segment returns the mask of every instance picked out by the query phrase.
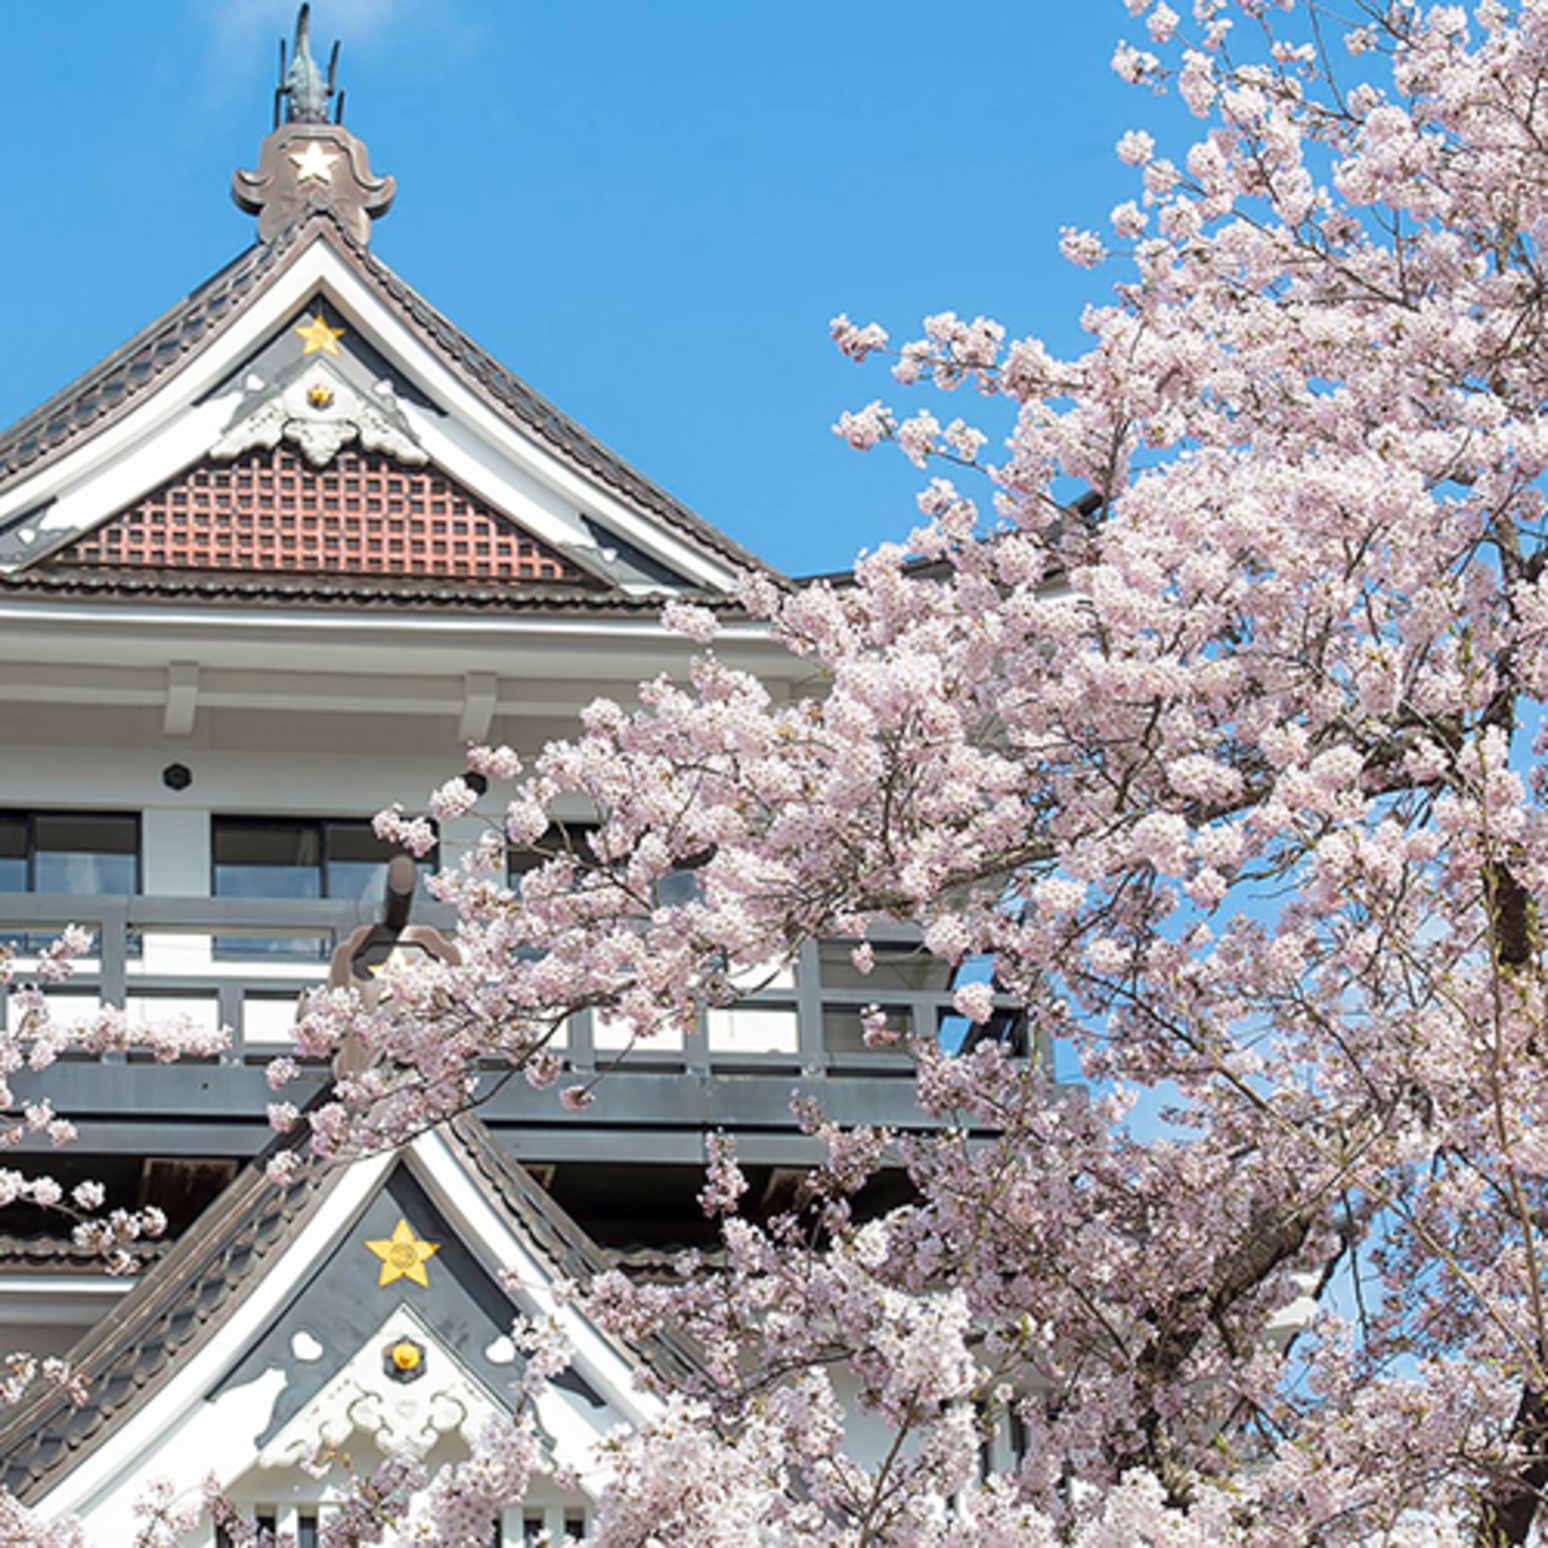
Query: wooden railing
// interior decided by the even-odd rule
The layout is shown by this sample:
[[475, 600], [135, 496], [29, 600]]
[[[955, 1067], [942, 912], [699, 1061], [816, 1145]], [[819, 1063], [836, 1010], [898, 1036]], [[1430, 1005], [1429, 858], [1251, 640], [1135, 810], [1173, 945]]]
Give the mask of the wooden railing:
[[[47, 990], [63, 1016], [87, 1015], [100, 1004], [123, 1005], [133, 1021], [183, 1015], [230, 1032], [229, 1049], [183, 1093], [200, 1062], [153, 1088], [139, 1081], [109, 1080], [107, 1067], [137, 1064], [132, 1052], [55, 1067], [48, 1077], [63, 1101], [112, 1122], [152, 1101], [180, 1111], [197, 1102], [199, 1122], [262, 1119], [261, 1068], [289, 1047], [299, 996], [326, 979], [331, 952], [357, 927], [378, 917], [378, 905], [363, 901], [0, 894], [0, 934], [17, 944], [19, 982], [27, 981], [27, 952], [71, 922], [93, 933], [94, 945], [66, 982]], [[594, 1122], [691, 1129], [718, 1122], [788, 1129], [791, 1090], [830, 1094], [858, 1121], [906, 1122], [911, 1110], [912, 1058], [898, 1047], [867, 1048], [861, 1033], [861, 1011], [878, 1003], [896, 1032], [940, 1037], [949, 1047], [974, 1034], [952, 1011], [949, 970], [923, 953], [900, 927], [873, 941], [878, 966], [866, 977], [854, 970], [846, 943], [806, 943], [794, 963], [750, 981], [747, 995], [733, 1007], [708, 1013], [698, 1035], [627, 1042], [601, 1013], [577, 1013], [565, 1028], [559, 1046], [576, 1077], [608, 1072]], [[494, 1108], [525, 1124], [537, 1096], [518, 1081], [503, 1088]], [[450, 929], [450, 914], [443, 906], [415, 905], [414, 921]], [[1007, 1003], [990, 1034], [1016, 1041], [1015, 1009]]]

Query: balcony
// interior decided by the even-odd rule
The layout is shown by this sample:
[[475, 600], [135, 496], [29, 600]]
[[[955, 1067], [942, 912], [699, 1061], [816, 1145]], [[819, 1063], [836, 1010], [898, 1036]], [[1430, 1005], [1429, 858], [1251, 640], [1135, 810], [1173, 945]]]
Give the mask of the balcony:
[[[667, 1037], [633, 1048], [603, 1014], [584, 1011], [569, 1020], [558, 1044], [574, 1080], [604, 1072], [592, 1105], [579, 1115], [562, 1112], [553, 1092], [538, 1092], [492, 1068], [482, 1116], [522, 1160], [560, 1161], [626, 1153], [643, 1161], [696, 1160], [707, 1128], [736, 1130], [746, 1159], [778, 1164], [809, 1158], [810, 1148], [789, 1111], [794, 1095], [814, 1097], [838, 1123], [919, 1127], [908, 1055], [864, 1046], [859, 1023], [863, 1007], [882, 1004], [892, 1029], [936, 1035], [955, 1048], [970, 1031], [952, 1011], [948, 970], [917, 951], [905, 929], [875, 938], [876, 968], [862, 978], [843, 943], [805, 945], [795, 965], [761, 979], [735, 1007], [709, 1012], [697, 1037]], [[266, 1143], [267, 1062], [289, 1050], [298, 997], [324, 980], [335, 945], [378, 914], [376, 905], [360, 901], [15, 894], [0, 896], [0, 934], [32, 943], [72, 922], [94, 932], [94, 956], [78, 962], [69, 981], [47, 992], [63, 1017], [88, 1015], [101, 1003], [124, 1005], [132, 1021], [146, 1023], [180, 1015], [230, 1030], [232, 1044], [222, 1057], [157, 1067], [136, 1052], [63, 1060], [42, 1077], [20, 1076], [14, 1082], [20, 1100], [44, 1094], [79, 1127], [83, 1147], [98, 1152], [249, 1156]], [[415, 908], [414, 922], [450, 927], [447, 910], [426, 904]], [[317, 1065], [286, 1096], [301, 1101], [325, 1076]], [[990, 1035], [1015, 1035], [1010, 1002]], [[28, 980], [24, 956], [16, 980]]]

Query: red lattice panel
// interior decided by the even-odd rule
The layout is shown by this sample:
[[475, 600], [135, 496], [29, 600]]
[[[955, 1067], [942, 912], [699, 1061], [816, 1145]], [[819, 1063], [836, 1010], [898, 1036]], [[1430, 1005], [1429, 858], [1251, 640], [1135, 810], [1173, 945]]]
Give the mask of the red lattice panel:
[[584, 583], [589, 577], [565, 557], [502, 518], [433, 468], [407, 468], [380, 454], [344, 450], [328, 466], [316, 469], [283, 444], [272, 452], [258, 450], [230, 463], [206, 462], [173, 481], [56, 555], [55, 563], [237, 571], [449, 578], [482, 581]]

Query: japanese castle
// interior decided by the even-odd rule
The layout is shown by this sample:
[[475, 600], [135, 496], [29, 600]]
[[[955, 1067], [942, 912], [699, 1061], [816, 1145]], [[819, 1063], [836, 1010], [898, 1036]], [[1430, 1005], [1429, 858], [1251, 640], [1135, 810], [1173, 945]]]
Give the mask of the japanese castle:
[[[91, 953], [50, 997], [65, 1020], [117, 1003], [138, 1023], [178, 1016], [231, 1033], [225, 1053], [162, 1067], [130, 1050], [11, 1077], [18, 1102], [48, 1099], [80, 1132], [72, 1148], [13, 1150], [7, 1166], [106, 1183], [109, 1207], [160, 1207], [170, 1230], [117, 1278], [70, 1240], [69, 1221], [29, 1205], [0, 1209], [0, 1320], [7, 1348], [70, 1356], [90, 1385], [79, 1406], [48, 1385], [0, 1415], [0, 1484], [44, 1517], [78, 1515], [99, 1548], [131, 1540], [134, 1500], [152, 1477], [193, 1492], [211, 1474], [247, 1516], [312, 1545], [340, 1480], [312, 1463], [346, 1453], [363, 1473], [383, 1458], [452, 1459], [509, 1397], [523, 1358], [509, 1336], [513, 1313], [561, 1318], [579, 1355], [537, 1405], [549, 1471], [502, 1524], [505, 1543], [585, 1535], [592, 1500], [568, 1478], [600, 1434], [655, 1411], [637, 1373], [680, 1370], [693, 1354], [668, 1343], [624, 1348], [553, 1291], [615, 1263], [646, 1272], [674, 1247], [712, 1240], [697, 1204], [708, 1132], [734, 1131], [755, 1202], [778, 1203], [815, 1152], [790, 1113], [799, 1092], [841, 1123], [916, 1123], [907, 1059], [864, 1046], [859, 1010], [880, 999], [895, 1025], [940, 1026], [950, 990], [902, 941], [862, 980], [842, 947], [807, 946], [789, 970], [690, 1037], [632, 1052], [578, 1115], [516, 1079], [473, 1113], [392, 1153], [269, 1180], [255, 1158], [287, 1144], [268, 1128], [266, 1065], [289, 1048], [299, 996], [325, 981], [341, 944], [381, 916], [389, 847], [373, 834], [372, 814], [460, 774], [469, 742], [508, 743], [526, 755], [573, 729], [579, 708], [601, 693], [629, 702], [640, 678], [683, 668], [687, 647], [657, 622], [669, 599], [724, 605], [740, 571], [768, 567], [612, 452], [479, 346], [379, 257], [372, 240], [396, 193], [341, 117], [335, 79], [312, 56], [304, 5], [268, 136], [231, 188], [255, 238], [232, 262], [0, 436], [0, 927], [25, 966], [69, 922], [92, 932]], [[782, 694], [802, 692], [803, 665], [730, 615], [716, 649]], [[565, 1029], [563, 1057], [583, 1079], [619, 1054], [605, 1023], [581, 1013]], [[450, 865], [501, 812], [493, 790], [481, 811], [441, 827], [437, 862]], [[449, 928], [444, 909], [418, 898], [413, 923]], [[297, 1102], [325, 1087], [328, 1068], [305, 1068]]]

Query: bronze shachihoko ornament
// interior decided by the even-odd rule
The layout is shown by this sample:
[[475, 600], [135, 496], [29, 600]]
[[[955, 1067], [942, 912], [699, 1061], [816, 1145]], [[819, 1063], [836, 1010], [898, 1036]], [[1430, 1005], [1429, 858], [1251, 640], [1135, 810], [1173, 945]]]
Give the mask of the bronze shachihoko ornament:
[[331, 52], [326, 73], [319, 67], [310, 50], [310, 6], [303, 4], [299, 11], [293, 50], [288, 55], [281, 41], [280, 74], [275, 92], [273, 130], [262, 143], [257, 171], [237, 170], [231, 188], [237, 206], [258, 217], [260, 240], [271, 242], [316, 211], [327, 210], [357, 241], [368, 243], [372, 219], [387, 213], [395, 193], [395, 180], [371, 174], [365, 145], [342, 126], [344, 92], [337, 86], [338, 43]]

